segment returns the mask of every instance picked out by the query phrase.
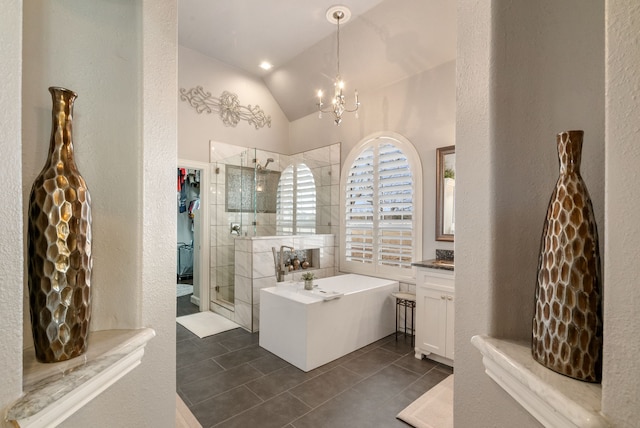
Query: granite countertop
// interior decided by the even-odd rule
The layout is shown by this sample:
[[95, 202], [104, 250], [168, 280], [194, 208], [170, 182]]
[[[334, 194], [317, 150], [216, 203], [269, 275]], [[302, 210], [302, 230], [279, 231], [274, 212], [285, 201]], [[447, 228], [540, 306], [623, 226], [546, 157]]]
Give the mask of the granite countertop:
[[425, 268], [438, 269], [450, 271], [454, 271], [454, 260], [432, 259], [412, 263], [412, 266], [420, 267]]

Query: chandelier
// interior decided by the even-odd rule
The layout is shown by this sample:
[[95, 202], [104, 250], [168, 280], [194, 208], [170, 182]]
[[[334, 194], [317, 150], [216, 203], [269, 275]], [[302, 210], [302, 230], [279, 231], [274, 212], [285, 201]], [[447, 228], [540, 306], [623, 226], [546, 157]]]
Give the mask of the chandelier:
[[317, 105], [320, 119], [323, 113], [333, 113], [335, 124], [339, 126], [342, 121], [342, 116], [344, 112], [355, 112], [356, 119], [358, 115], [357, 111], [359, 107], [358, 94], [357, 89], [355, 92], [355, 103], [353, 109], [348, 109], [345, 103], [345, 97], [343, 93], [344, 87], [344, 82], [341, 77], [340, 72], [340, 21], [346, 22], [352, 14], [346, 6], [333, 6], [327, 12], [326, 16], [330, 23], [337, 23], [337, 73], [334, 82], [334, 94], [330, 105], [324, 110], [323, 95], [322, 89], [317, 92], [318, 100]]

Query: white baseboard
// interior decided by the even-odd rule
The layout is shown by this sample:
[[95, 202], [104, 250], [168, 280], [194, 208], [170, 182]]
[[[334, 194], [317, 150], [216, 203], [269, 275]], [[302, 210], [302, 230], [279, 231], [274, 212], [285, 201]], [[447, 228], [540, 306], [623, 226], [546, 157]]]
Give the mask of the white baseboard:
[[190, 298], [191, 303], [199, 307], [200, 305], [200, 298], [192, 294]]

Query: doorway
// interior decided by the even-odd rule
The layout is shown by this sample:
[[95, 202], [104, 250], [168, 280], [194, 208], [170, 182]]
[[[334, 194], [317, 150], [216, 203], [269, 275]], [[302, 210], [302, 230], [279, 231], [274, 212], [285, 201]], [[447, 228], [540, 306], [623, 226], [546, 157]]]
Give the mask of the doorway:
[[177, 191], [176, 208], [177, 216], [176, 253], [176, 285], [177, 311], [184, 315], [194, 312], [209, 310], [209, 235], [208, 220], [209, 216], [208, 203], [209, 164], [186, 160], [179, 160], [177, 168]]

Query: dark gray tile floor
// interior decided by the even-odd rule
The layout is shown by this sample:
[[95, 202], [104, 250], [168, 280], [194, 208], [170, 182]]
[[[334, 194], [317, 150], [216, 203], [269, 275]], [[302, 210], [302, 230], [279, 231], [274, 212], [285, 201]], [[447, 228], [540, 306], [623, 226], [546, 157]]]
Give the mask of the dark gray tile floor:
[[199, 308], [190, 301], [191, 294], [188, 295], [177, 297], [177, 302], [176, 313], [176, 317], [188, 315], [199, 312]]
[[417, 360], [410, 345], [410, 338], [399, 336], [398, 341], [392, 335], [351, 353], [337, 360], [306, 373], [258, 346], [258, 333], [251, 334], [242, 329], [236, 329], [201, 339], [177, 323], [177, 385], [178, 393], [204, 428], [213, 427], [260, 427], [312, 428], [405, 427], [409, 426], [395, 418], [396, 414], [424, 393], [452, 373], [452, 368], [426, 360]]

